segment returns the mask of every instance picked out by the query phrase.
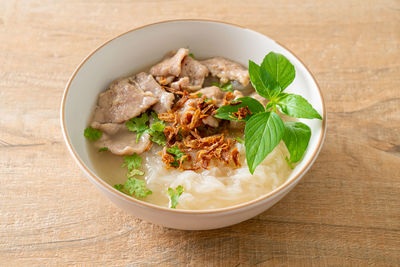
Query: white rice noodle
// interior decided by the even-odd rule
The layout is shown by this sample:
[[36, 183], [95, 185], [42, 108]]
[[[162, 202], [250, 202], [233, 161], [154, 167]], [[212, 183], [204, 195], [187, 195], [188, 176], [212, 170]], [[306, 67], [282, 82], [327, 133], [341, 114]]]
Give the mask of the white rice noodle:
[[161, 157], [156, 153], [148, 153], [146, 160], [146, 180], [153, 193], [146, 201], [168, 207], [169, 200], [166, 188], [170, 187], [175, 189], [179, 185], [184, 186], [184, 192], [179, 199], [178, 209], [189, 209], [193, 210], [221, 208], [239, 204], [251, 200], [268, 193], [278, 187], [285, 182], [291, 171], [284, 157], [289, 156], [285, 146], [282, 142], [276, 147], [260, 165], [256, 169], [253, 175], [250, 174], [245, 158], [245, 153], [244, 146], [240, 144], [237, 145], [241, 158], [242, 166], [236, 169], [228, 166], [220, 165], [198, 173], [191, 171], [181, 171], [174, 169], [166, 169], [165, 164], [161, 161]]

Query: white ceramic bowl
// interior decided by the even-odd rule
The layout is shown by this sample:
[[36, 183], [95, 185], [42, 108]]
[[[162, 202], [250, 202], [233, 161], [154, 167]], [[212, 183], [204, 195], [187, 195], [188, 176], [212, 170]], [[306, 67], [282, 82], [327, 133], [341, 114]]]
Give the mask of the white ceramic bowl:
[[[177, 20], [157, 23], [135, 29], [118, 36], [103, 44], [87, 56], [77, 68], [68, 82], [63, 96], [61, 108], [61, 125], [66, 144], [73, 157], [92, 183], [108, 198], [118, 206], [137, 217], [156, 224], [178, 229], [197, 230], [219, 228], [235, 224], [248, 219], [268, 209], [282, 198], [297, 184], [313, 163], [321, 148], [326, 130], [326, 113], [323, 98], [316, 82], [311, 74], [298, 58], [279, 44], [264, 35], [242, 27], [219, 22], [198, 20]], [[99, 93], [105, 90], [114, 79], [143, 69], [158, 61], [167, 52], [182, 47], [187, 47], [195, 56], [200, 58], [204, 57], [221, 56], [238, 61], [247, 67], [249, 58], [259, 64], [266, 54], [271, 51], [283, 54], [295, 65], [296, 77], [293, 83], [288, 87], [287, 91], [299, 94], [306, 98], [323, 117], [323, 120], [305, 120], [312, 130], [312, 136], [307, 150], [303, 159], [296, 167], [286, 182], [277, 189], [249, 202], [227, 208], [195, 211], [170, 209], [143, 202], [122, 193], [115, 189], [98, 175], [89, 159], [83, 131], [87, 125], [91, 113], [96, 103]]]

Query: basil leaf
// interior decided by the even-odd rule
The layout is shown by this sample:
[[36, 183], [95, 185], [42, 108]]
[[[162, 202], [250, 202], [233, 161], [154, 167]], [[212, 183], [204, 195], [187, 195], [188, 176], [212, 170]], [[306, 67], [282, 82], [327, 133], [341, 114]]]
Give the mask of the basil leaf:
[[294, 168], [291, 161], [290, 160], [286, 155], [285, 160], [290, 168], [290, 169], [294, 169]]
[[272, 79], [277, 82], [280, 87], [283, 91], [287, 86], [291, 84], [295, 77], [295, 68], [286, 57], [278, 53], [271, 52], [267, 55], [266, 55], [260, 67], [265, 70], [270, 74]]
[[[229, 120], [238, 121], [238, 120], [233, 114], [233, 113], [238, 112], [239, 108], [248, 107], [250, 111], [254, 114], [265, 111], [265, 110], [262, 104], [257, 100], [253, 98], [249, 97], [242, 97], [235, 100], [230, 104], [229, 105], [225, 105], [219, 108], [214, 116], [217, 118]], [[240, 120], [242, 121], [246, 121], [251, 117], [248, 115], [243, 119]], [[234, 104], [237, 103], [240, 102], [239, 104]]]
[[272, 75], [265, 69], [257, 65], [257, 64], [250, 60], [249, 63], [249, 76], [253, 86], [259, 95], [271, 100], [275, 98], [282, 90], [280, 86]]
[[272, 112], [262, 112], [264, 113], [259, 113], [251, 117], [247, 122], [245, 128], [245, 141], [246, 157], [248, 166], [251, 174], [253, 174], [255, 169], [265, 158], [280, 142], [284, 134], [285, 128], [282, 120], [276, 113]]
[[269, 96], [269, 99], [274, 99], [282, 90], [280, 86], [267, 70], [260, 68], [260, 74], [261, 80], [266, 88]]
[[275, 105], [273, 102], [270, 101], [266, 104], [265, 109], [267, 111]]
[[303, 156], [308, 146], [309, 141], [311, 137], [311, 129], [305, 124], [300, 122], [296, 122], [291, 121], [291, 122], [284, 122], [285, 128], [285, 132], [283, 136], [283, 140], [290, 154], [290, 162], [294, 163], [300, 161]]
[[293, 94], [286, 94], [284, 93], [279, 96], [278, 105], [280, 107], [280, 111], [285, 114], [292, 117], [298, 118], [315, 119], [313, 118], [319, 119], [323, 119], [320, 115], [312, 106], [306, 99], [299, 95]]
[[261, 78], [260, 68], [257, 64], [250, 60], [249, 61], [249, 68], [248, 70], [250, 79], [253, 86], [258, 94], [268, 99], [270, 99], [270, 97], [268, 93], [268, 89], [265, 86]]

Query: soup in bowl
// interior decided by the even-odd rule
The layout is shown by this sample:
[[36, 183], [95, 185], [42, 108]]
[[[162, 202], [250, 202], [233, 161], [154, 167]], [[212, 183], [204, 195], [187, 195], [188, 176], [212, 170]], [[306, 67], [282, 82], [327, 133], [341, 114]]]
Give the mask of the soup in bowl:
[[231, 225], [252, 217], [269, 208], [286, 194], [297, 183], [314, 161], [321, 147], [325, 133], [325, 110], [321, 93], [314, 79], [302, 63], [290, 52], [264, 35], [236, 26], [210, 21], [182, 20], [154, 24], [130, 31], [107, 42], [90, 54], [79, 66], [68, 83], [62, 102], [61, 117], [63, 133], [68, 147], [74, 158], [92, 182], [114, 203], [137, 217], [172, 228], [183, 229], [210, 229]]

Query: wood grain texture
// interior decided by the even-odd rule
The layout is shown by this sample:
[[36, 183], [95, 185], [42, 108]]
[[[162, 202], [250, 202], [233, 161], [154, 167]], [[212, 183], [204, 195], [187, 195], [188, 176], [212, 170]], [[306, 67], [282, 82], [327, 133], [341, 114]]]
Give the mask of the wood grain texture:
[[[287, 266], [400, 266], [400, 2], [395, 0], [283, 1], [77, 1], [4, 1], [0, 2], [0, 157], [0, 266], [66, 265], [145, 266], [149, 265], [230, 266], [266, 265]], [[328, 109], [328, 131], [325, 144], [317, 161], [298, 186], [275, 206], [263, 214], [241, 224], [219, 230], [187, 232], [167, 229], [136, 219], [112, 205], [88, 181], [69, 155], [62, 139], [59, 122], [59, 107], [64, 86], [76, 66], [89, 52], [109, 38], [135, 27], [158, 21], [178, 18], [210, 18], [239, 24], [266, 34], [284, 44], [298, 55], [313, 72], [322, 89]]]

